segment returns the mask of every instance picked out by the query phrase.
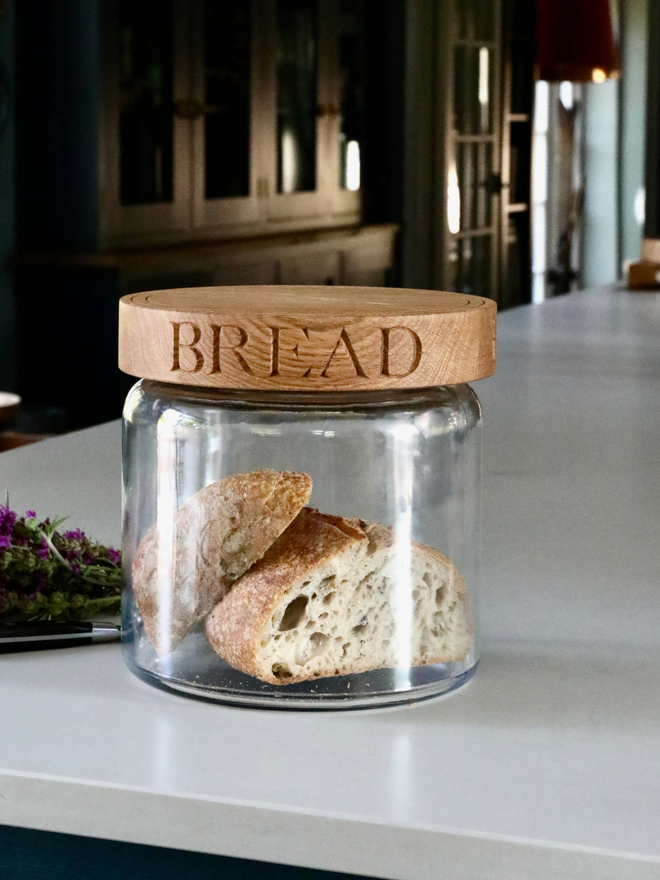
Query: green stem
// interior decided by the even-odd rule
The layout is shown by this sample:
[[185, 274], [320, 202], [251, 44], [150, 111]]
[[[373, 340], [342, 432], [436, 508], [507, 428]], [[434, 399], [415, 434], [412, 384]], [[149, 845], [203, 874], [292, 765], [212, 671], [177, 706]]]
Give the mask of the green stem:
[[66, 567], [71, 571], [73, 570], [71, 563], [62, 556], [53, 543], [50, 537], [43, 530], [39, 530], [42, 537], [46, 540], [47, 544], [57, 559]]

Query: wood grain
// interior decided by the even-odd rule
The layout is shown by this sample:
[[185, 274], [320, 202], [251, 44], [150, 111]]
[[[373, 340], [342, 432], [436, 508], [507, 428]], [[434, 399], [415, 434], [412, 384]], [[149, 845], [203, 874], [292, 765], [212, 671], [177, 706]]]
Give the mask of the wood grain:
[[660, 239], [656, 238], [644, 238], [642, 242], [642, 256], [641, 258], [643, 262], [656, 263], [660, 264]]
[[186, 385], [245, 389], [331, 391], [422, 387], [470, 382], [493, 374], [495, 367], [496, 303], [481, 297], [441, 292], [367, 287], [254, 286], [177, 289], [134, 294], [123, 297], [120, 303], [119, 368], [133, 376]]

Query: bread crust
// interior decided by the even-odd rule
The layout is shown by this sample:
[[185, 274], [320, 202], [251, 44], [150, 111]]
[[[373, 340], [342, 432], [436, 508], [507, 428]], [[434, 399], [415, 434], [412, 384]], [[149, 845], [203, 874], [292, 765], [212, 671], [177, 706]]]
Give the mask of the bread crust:
[[153, 524], [139, 545], [132, 568], [133, 589], [148, 638], [161, 656], [171, 652], [185, 636], [193, 625], [204, 617], [227, 591], [232, 583], [260, 558], [297, 515], [309, 499], [312, 487], [311, 477], [307, 474], [269, 470], [261, 470], [243, 474], [231, 475], [202, 489], [175, 511], [170, 527], [166, 529], [161, 542], [159, 523]]
[[[261, 635], [277, 603], [290, 592], [295, 584], [313, 573], [336, 554], [360, 542], [366, 543], [367, 537], [360, 528], [353, 525], [356, 521], [342, 520], [345, 528], [339, 528], [334, 521], [341, 519], [322, 514], [313, 509], [304, 508], [287, 529], [272, 545], [260, 561], [229, 592], [206, 619], [203, 626], [207, 639], [214, 650], [236, 668], [248, 674], [263, 678], [256, 660]], [[272, 683], [281, 684], [276, 678], [272, 676]]]
[[[314, 509], [305, 508], [256, 565], [235, 584], [204, 622], [204, 632], [212, 648], [236, 669], [275, 685], [289, 684], [319, 678], [319, 673], [312, 668], [283, 679], [266, 668], [260, 655], [261, 641], [275, 610], [286, 597], [306, 587], [314, 576], [319, 577], [327, 563], [346, 551], [357, 550], [362, 553], [358, 561], [389, 551], [398, 541], [393, 528], [357, 519], [348, 519], [320, 513]], [[412, 552], [451, 573], [452, 592], [462, 609], [460, 613], [467, 623], [470, 642], [472, 637], [468, 600], [464, 583], [447, 558], [432, 548], [411, 541]], [[456, 661], [462, 658], [444, 652], [427, 655], [415, 665]], [[364, 663], [337, 669], [334, 674], [352, 674], [375, 668], [373, 664]]]

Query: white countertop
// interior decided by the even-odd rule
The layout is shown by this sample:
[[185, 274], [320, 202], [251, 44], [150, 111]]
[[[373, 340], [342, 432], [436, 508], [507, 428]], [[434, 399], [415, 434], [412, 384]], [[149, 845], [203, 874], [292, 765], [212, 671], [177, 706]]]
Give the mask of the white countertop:
[[[498, 375], [475, 386], [483, 402], [486, 423], [482, 610], [483, 658], [473, 683], [453, 696], [405, 709], [361, 713], [307, 714], [243, 710], [192, 701], [149, 688], [125, 671], [117, 645], [0, 657], [0, 823], [406, 880], [646, 880], [660, 876], [660, 295], [605, 290], [576, 294], [501, 315]], [[8, 487], [13, 508], [36, 507], [40, 515], [71, 514], [71, 522], [103, 541], [118, 543], [120, 530], [119, 427], [115, 423], [0, 455], [0, 494]]]

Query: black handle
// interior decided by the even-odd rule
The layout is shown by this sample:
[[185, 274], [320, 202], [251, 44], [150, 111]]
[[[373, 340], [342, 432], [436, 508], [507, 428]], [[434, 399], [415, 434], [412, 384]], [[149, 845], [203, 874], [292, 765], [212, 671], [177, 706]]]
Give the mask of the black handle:
[[92, 644], [93, 623], [85, 621], [61, 623], [40, 622], [34, 623], [0, 623], [0, 654], [69, 647]]
[[73, 621], [64, 623], [44, 622], [10, 622], [0, 623], [0, 639], [33, 638], [53, 636], [61, 636], [82, 634], [87, 633], [91, 634], [93, 629], [93, 623], [89, 621]]

